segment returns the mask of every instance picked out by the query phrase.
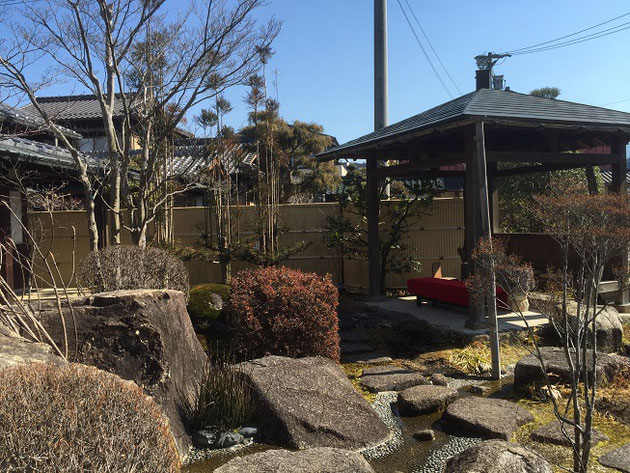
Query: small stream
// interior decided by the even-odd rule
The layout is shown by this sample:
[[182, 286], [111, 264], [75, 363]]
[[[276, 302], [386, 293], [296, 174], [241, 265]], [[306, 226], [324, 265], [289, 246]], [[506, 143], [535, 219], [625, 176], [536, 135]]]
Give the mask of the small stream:
[[[438, 412], [430, 415], [414, 417], [394, 417], [395, 421], [401, 428], [396, 450], [390, 454], [379, 458], [368, 460], [377, 473], [424, 473], [441, 472], [441, 466], [445, 458], [449, 457], [462, 451], [481, 440], [475, 438], [463, 437], [447, 432], [441, 420], [442, 413]], [[182, 470], [186, 473], [210, 473], [236, 456], [256, 453], [278, 447], [266, 445], [254, 444], [232, 452], [226, 451], [216, 452], [215, 456], [207, 460], [189, 465]], [[507, 377], [499, 381], [484, 381], [483, 385], [489, 389], [487, 396], [501, 389], [510, 389], [513, 378]], [[432, 441], [418, 441], [412, 436], [416, 432], [424, 429], [433, 429], [436, 438]], [[470, 396], [465, 387], [461, 387], [459, 396]], [[458, 380], [457, 385], [462, 385], [462, 380]]]

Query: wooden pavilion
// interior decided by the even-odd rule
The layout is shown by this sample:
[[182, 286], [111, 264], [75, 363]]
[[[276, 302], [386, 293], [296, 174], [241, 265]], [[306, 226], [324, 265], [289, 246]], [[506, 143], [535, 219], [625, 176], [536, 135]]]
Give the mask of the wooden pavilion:
[[[498, 223], [498, 212], [495, 204], [496, 180], [500, 177], [586, 167], [590, 192], [597, 192], [593, 166], [610, 165], [612, 170], [612, 190], [619, 191], [625, 186], [626, 166], [626, 146], [630, 139], [630, 114], [583, 104], [537, 97], [506, 90], [480, 88], [473, 92], [319, 154], [318, 158], [324, 160], [343, 158], [367, 159], [368, 239], [369, 283], [370, 295], [377, 296], [380, 290], [378, 232], [378, 180], [385, 178], [404, 178], [415, 179], [459, 176], [465, 178], [465, 238], [462, 254], [462, 263], [466, 268], [471, 250], [483, 235], [490, 235]], [[471, 328], [485, 325], [485, 309], [471, 306], [469, 320]], [[465, 171], [446, 171], [443, 167], [465, 163]], [[585, 152], [594, 148], [609, 149], [607, 153]], [[383, 166], [385, 161], [398, 161], [397, 165]], [[624, 304], [629, 302], [626, 294], [621, 297]]]

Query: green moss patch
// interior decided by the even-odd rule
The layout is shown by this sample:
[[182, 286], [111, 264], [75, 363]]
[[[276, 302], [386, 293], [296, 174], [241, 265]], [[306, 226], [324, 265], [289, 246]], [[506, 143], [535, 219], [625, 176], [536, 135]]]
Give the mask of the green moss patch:
[[364, 364], [356, 363], [342, 363], [341, 366], [344, 371], [354, 387], [367, 401], [371, 403], [375, 401], [376, 397], [376, 394], [370, 392], [361, 385], [360, 380], [362, 373], [366, 366]]
[[189, 300], [187, 308], [188, 312], [191, 317], [201, 319], [205, 318], [215, 320], [220, 316], [222, 309], [217, 307], [214, 300], [218, 295], [225, 304], [229, 296], [230, 286], [221, 284], [210, 284], [195, 285], [189, 292]]

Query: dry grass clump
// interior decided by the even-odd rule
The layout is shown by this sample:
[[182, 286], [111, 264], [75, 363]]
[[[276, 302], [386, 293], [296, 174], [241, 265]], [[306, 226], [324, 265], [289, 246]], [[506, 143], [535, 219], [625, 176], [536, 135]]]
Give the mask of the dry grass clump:
[[[464, 373], [478, 375], [483, 374], [489, 371], [491, 366], [491, 354], [489, 343], [484, 340], [476, 340], [464, 347], [459, 349], [453, 349], [449, 360], [452, 366]], [[521, 335], [520, 334], [508, 339], [501, 340], [500, 344], [500, 348], [502, 367], [516, 363], [523, 357], [530, 354], [532, 344], [525, 334]]]
[[152, 289], [170, 289], [182, 291], [187, 300], [189, 288], [189, 275], [181, 260], [167, 252], [158, 248], [142, 248], [135, 245], [114, 245], [92, 252], [82, 259], [77, 268], [77, 278], [80, 285], [94, 292], [105, 292], [119, 290]]
[[114, 375], [91, 367], [75, 364], [60, 367], [46, 364], [33, 364], [10, 367], [0, 371], [0, 472], [27, 472], [50, 473], [56, 472], [132, 473], [175, 473], [180, 471], [179, 456], [166, 419], [154, 401], [144, 395], [141, 388]]

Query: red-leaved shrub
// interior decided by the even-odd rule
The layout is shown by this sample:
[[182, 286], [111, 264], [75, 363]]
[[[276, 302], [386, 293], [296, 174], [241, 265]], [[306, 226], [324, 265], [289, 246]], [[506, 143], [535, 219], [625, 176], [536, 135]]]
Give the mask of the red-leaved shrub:
[[313, 273], [307, 273], [284, 267], [267, 267], [251, 270], [244, 270], [232, 279], [232, 291], [227, 306], [228, 321], [233, 334], [234, 349], [252, 359], [269, 354], [293, 357], [314, 356], [324, 356], [339, 362], [339, 343], [337, 311], [338, 293], [329, 275], [322, 277]]

